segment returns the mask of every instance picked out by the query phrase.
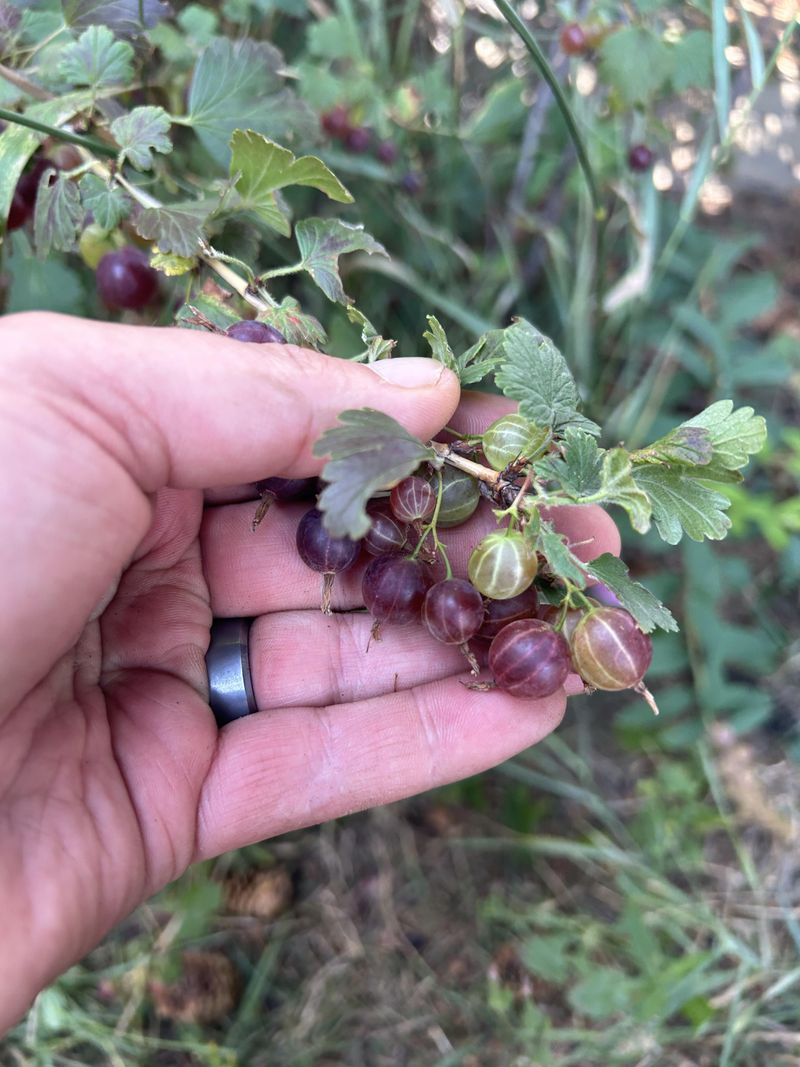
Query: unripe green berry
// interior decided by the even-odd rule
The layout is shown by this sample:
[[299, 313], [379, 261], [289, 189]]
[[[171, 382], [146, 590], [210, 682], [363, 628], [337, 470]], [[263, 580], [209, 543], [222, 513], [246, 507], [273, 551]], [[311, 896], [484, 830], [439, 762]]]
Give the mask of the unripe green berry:
[[528, 460], [536, 458], [544, 452], [551, 438], [550, 428], [537, 426], [519, 414], [511, 414], [502, 417], [491, 424], [483, 435], [482, 442], [483, 451], [488, 463], [496, 470], [502, 470], [519, 459]]
[[495, 600], [504, 600], [516, 596], [530, 586], [537, 573], [538, 565], [536, 553], [520, 532], [498, 531], [487, 536], [474, 548], [468, 563], [468, 575], [470, 580], [483, 595]]
[[[437, 525], [442, 528], [455, 527], [467, 521], [475, 511], [480, 501], [480, 492], [476, 480], [467, 473], [449, 465], [445, 465], [442, 470], [442, 494]], [[438, 488], [438, 480], [435, 475], [430, 483], [435, 492]]]
[[78, 247], [79, 253], [85, 264], [94, 271], [97, 267], [100, 261], [106, 254], [115, 250], [116, 246], [109, 233], [96, 223], [90, 223], [83, 231], [80, 237]]

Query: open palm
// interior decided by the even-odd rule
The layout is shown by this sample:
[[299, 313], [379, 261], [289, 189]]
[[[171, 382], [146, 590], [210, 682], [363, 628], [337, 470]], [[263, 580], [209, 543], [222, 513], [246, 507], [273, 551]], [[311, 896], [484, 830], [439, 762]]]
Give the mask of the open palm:
[[[449, 422], [474, 431], [507, 408], [499, 398], [466, 397], [452, 419], [459, 392], [454, 378], [428, 361], [404, 360], [405, 388], [382, 379], [367, 369], [295, 349], [245, 346], [200, 335], [92, 324], [48, 316], [20, 316], [0, 325], [0, 445], [5, 461], [0, 496], [6, 521], [0, 552], [9, 590], [0, 620], [0, 822], [0, 895], [6, 931], [0, 965], [0, 1029], [14, 1021], [44, 984], [91, 948], [116, 921], [196, 860], [297, 827], [409, 795], [491, 766], [545, 736], [562, 718], [565, 694], [535, 702], [468, 690], [460, 652], [434, 643], [419, 627], [386, 628], [383, 640], [369, 644], [369, 619], [360, 612], [320, 615], [319, 579], [296, 558], [294, 532], [301, 507], [276, 507], [256, 535], [251, 532], [252, 502], [204, 508], [201, 486], [247, 482], [270, 474], [307, 475], [319, 468], [309, 450], [343, 407], [378, 406], [424, 437]], [[250, 639], [253, 680], [260, 713], [217, 730], [208, 705], [204, 661], [212, 615], [256, 617]], [[615, 528], [598, 509], [563, 509], [556, 520], [587, 558], [619, 547]], [[458, 572], [479, 535], [477, 519], [446, 538]], [[334, 608], [359, 608], [360, 570], [339, 579]]]

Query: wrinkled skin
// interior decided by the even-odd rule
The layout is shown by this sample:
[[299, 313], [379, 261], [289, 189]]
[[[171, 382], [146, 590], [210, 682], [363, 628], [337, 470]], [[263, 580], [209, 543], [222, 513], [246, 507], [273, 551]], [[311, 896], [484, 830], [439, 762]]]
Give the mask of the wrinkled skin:
[[[252, 502], [204, 508], [203, 486], [234, 486], [274, 475], [300, 478], [320, 470], [311, 445], [345, 407], [382, 408], [424, 438], [449, 422], [471, 432], [509, 409], [499, 397], [463, 397], [453, 375], [426, 359], [397, 360], [373, 370], [287, 346], [250, 346], [196, 332], [117, 326], [33, 313], [0, 321], [0, 510], [4, 517], [0, 545], [4, 597], [0, 623], [0, 902], [4, 930], [0, 969], [0, 1032], [21, 1017], [40, 988], [96, 944], [114, 923], [195, 861], [285, 831], [416, 793], [494, 765], [545, 736], [562, 719], [566, 694], [532, 702], [463, 688], [464, 664], [457, 650], [434, 645], [421, 626], [399, 627], [365, 653], [370, 621], [362, 614], [319, 614], [319, 576], [303, 568], [294, 551], [294, 532], [302, 505], [275, 506], [256, 535], [251, 532]], [[208, 706], [204, 662], [212, 614], [255, 617], [250, 652], [259, 712], [218, 732]], [[555, 519], [586, 558], [620, 547], [614, 524], [598, 509], [562, 509]], [[487, 521], [484, 515], [446, 536], [459, 570]], [[359, 607], [359, 569], [338, 581], [333, 607]]]

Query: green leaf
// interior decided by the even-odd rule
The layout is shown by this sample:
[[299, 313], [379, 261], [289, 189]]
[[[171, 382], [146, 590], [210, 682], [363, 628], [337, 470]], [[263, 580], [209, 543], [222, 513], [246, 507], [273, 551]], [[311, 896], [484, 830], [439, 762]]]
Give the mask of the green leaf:
[[317, 285], [330, 300], [342, 304], [349, 302], [342, 285], [338, 270], [338, 260], [341, 255], [357, 251], [365, 251], [371, 254], [388, 255], [382, 245], [364, 231], [363, 226], [349, 224], [336, 219], [309, 218], [297, 223], [295, 230], [295, 237], [302, 256], [302, 268], [309, 273]]
[[42, 260], [31, 255], [30, 249], [23, 233], [11, 233], [13, 253], [4, 260], [4, 269], [10, 278], [4, 310], [7, 314], [35, 310], [45, 310], [75, 315], [83, 314], [86, 310], [86, 295], [78, 274], [57, 257]]
[[632, 453], [631, 458], [634, 463], [642, 462], [675, 463], [687, 465], [708, 465], [713, 457], [713, 447], [710, 434], [706, 428], [682, 424], [646, 448]]
[[328, 340], [325, 330], [315, 317], [302, 311], [296, 299], [286, 296], [279, 306], [259, 314], [258, 318], [279, 330], [290, 343], [321, 350]]
[[228, 163], [230, 139], [236, 129], [249, 129], [279, 140], [311, 136], [316, 132], [318, 120], [293, 92], [283, 88], [283, 72], [284, 62], [281, 53], [271, 45], [246, 39], [236, 42], [217, 37], [203, 52], [195, 68], [189, 92], [188, 113], [183, 121], [193, 127], [206, 150], [218, 161]]
[[346, 307], [346, 314], [349, 321], [360, 327], [362, 340], [366, 347], [365, 357], [367, 362], [371, 363], [380, 359], [389, 358], [396, 344], [394, 340], [386, 339], [379, 335], [375, 327], [365, 315], [351, 304]]
[[590, 974], [571, 987], [567, 995], [570, 1004], [576, 1012], [594, 1019], [604, 1019], [614, 1015], [628, 1012], [632, 999], [637, 991], [636, 983], [622, 971], [616, 968], [606, 967], [593, 967]]
[[96, 25], [88, 28], [78, 39], [63, 50], [59, 71], [62, 77], [74, 85], [87, 86], [94, 89], [111, 85], [126, 85], [133, 77], [134, 50], [128, 42], [115, 40], [113, 33], [106, 26]]
[[630, 26], [618, 30], [607, 37], [600, 48], [601, 72], [604, 80], [615, 89], [623, 103], [629, 106], [644, 105], [655, 95], [672, 73], [674, 61], [674, 50], [647, 28]]
[[560, 445], [561, 455], [550, 455], [537, 462], [534, 466], [537, 476], [555, 480], [566, 493], [576, 499], [593, 495], [599, 491], [601, 486], [602, 451], [593, 436], [571, 427], [565, 431], [564, 438]]
[[725, 512], [731, 503], [725, 496], [703, 484], [698, 478], [702, 478], [704, 468], [670, 468], [662, 466], [651, 465], [634, 467], [634, 481], [649, 496], [652, 506], [653, 520], [662, 539], [673, 545], [679, 542], [684, 531], [693, 540], [699, 541], [705, 539], [720, 540], [725, 537], [731, 523]]
[[538, 535], [537, 551], [543, 554], [547, 560], [548, 568], [555, 577], [571, 582], [581, 589], [586, 586], [586, 578], [581, 561], [572, 553], [564, 536], [556, 530], [550, 522], [543, 520], [540, 524]]
[[639, 583], [629, 578], [627, 566], [616, 556], [606, 552], [589, 563], [583, 565], [586, 572], [597, 581], [604, 583], [619, 599], [623, 607], [633, 615], [641, 629], [647, 634], [657, 627], [668, 631], [676, 632], [679, 628], [671, 613], [652, 593]]
[[153, 164], [153, 151], [168, 153], [172, 150], [172, 144], [168, 135], [171, 124], [170, 117], [163, 108], [156, 106], [136, 107], [130, 112], [114, 120], [111, 124], [111, 132], [121, 150], [120, 155], [121, 162], [127, 159], [139, 170], [149, 170]]
[[150, 259], [150, 266], [159, 271], [168, 277], [182, 276], [192, 270], [197, 264], [197, 259], [193, 257], [185, 257], [169, 253], [156, 252]]
[[84, 215], [77, 183], [67, 179], [59, 172], [52, 170], [47, 172], [40, 182], [36, 200], [34, 218], [34, 237], [37, 254], [43, 258], [52, 250], [63, 251], [71, 251], [76, 245], [78, 234], [84, 219]]
[[179, 327], [207, 331], [197, 320], [194, 313], [194, 309], [216, 326], [220, 331], [224, 331], [235, 322], [240, 321], [241, 317], [224, 299], [211, 293], [200, 292], [193, 295], [191, 301], [181, 307], [176, 314], [175, 319]]
[[[713, 450], [712, 466], [731, 471], [738, 470], [746, 465], [750, 456], [760, 452], [767, 440], [767, 430], [765, 418], [754, 414], [753, 407], [745, 406], [734, 410], [733, 400], [725, 399], [714, 403], [696, 416], [681, 425], [685, 427], [700, 427], [708, 432]], [[698, 477], [706, 477], [705, 472], [698, 472]]]
[[231, 142], [232, 154], [230, 168], [231, 177], [236, 179], [234, 186], [242, 199], [241, 208], [253, 211], [268, 225], [288, 237], [291, 231], [285, 208], [276, 198], [276, 190], [292, 186], [311, 186], [326, 194], [330, 198], [342, 203], [353, 203], [352, 195], [321, 160], [312, 156], [295, 157], [292, 152], [254, 131], [237, 129], [234, 133]]
[[339, 417], [341, 425], [326, 431], [314, 447], [314, 455], [331, 457], [323, 469], [322, 478], [328, 483], [319, 498], [318, 505], [325, 515], [324, 525], [334, 537], [362, 538], [369, 529], [370, 523], [365, 504], [377, 490], [393, 486], [413, 472], [421, 463], [436, 459], [433, 450], [411, 435], [395, 420], [381, 412], [365, 408], [345, 411]]
[[77, 31], [92, 25], [103, 25], [116, 35], [128, 37], [135, 36], [152, 27], [171, 13], [169, 4], [160, 0], [65, 0], [63, 5], [65, 20]]
[[458, 374], [459, 370], [458, 362], [448, 341], [444, 329], [436, 317], [432, 315], [427, 315], [428, 330], [424, 332], [423, 337], [429, 343], [431, 350], [431, 357], [441, 362], [444, 366]]
[[114, 229], [121, 220], [129, 215], [132, 208], [132, 202], [126, 193], [118, 187], [106, 182], [95, 174], [89, 173], [82, 177], [79, 184], [84, 208], [93, 214], [96, 223], [103, 229], [107, 231]]
[[137, 233], [144, 238], [155, 242], [160, 252], [171, 253], [185, 257], [191, 257], [195, 255], [203, 238], [203, 227], [206, 220], [214, 210], [215, 202], [207, 201], [197, 201], [146, 209], [137, 216], [134, 223]]
[[307, 43], [309, 54], [329, 60], [356, 58], [360, 55], [361, 50], [357, 34], [353, 32], [353, 28], [343, 19], [332, 16], [310, 25], [307, 35]]
[[[4, 226], [18, 180], [26, 164], [36, 149], [45, 139], [46, 135], [19, 125], [10, 124], [0, 135], [0, 219]], [[27, 116], [48, 125], [60, 126], [92, 102], [92, 94], [84, 91], [64, 95], [51, 101], [34, 104], [24, 112]]]
[[650, 528], [652, 509], [648, 496], [633, 478], [633, 469], [629, 455], [624, 448], [616, 448], [604, 452], [601, 473], [601, 485], [602, 503], [614, 503], [624, 508], [628, 514], [631, 524], [636, 531], [643, 534]]
[[697, 29], [686, 34], [676, 43], [672, 84], [677, 92], [682, 92], [689, 88], [710, 89], [713, 81], [712, 60], [712, 37], [708, 31]]
[[519, 412], [538, 425], [551, 427], [556, 432], [564, 430], [570, 425], [589, 433], [599, 434], [600, 428], [578, 412], [579, 398], [576, 383], [563, 357], [552, 341], [524, 319], [519, 319], [510, 327], [502, 331], [502, 340], [497, 355], [501, 366], [496, 373], [496, 382], [506, 396], [519, 402]]
[[430, 328], [423, 335], [431, 347], [431, 355], [457, 374], [462, 386], [480, 382], [498, 365], [497, 347], [501, 342], [492, 335], [502, 335], [504, 331], [494, 331], [484, 336], [459, 356], [455, 356], [443, 328], [435, 316], [429, 315], [427, 319]]

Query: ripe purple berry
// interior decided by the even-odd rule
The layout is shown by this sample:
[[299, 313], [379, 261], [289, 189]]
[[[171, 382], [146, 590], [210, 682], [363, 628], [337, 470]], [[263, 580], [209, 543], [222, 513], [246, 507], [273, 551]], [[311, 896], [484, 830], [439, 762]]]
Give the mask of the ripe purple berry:
[[526, 619], [514, 622], [503, 628], [492, 642], [489, 652], [489, 667], [499, 688], [515, 696], [538, 698], [544, 698], [556, 692], [563, 684], [571, 668], [569, 647], [563, 636], [555, 631], [548, 623], [537, 619]]
[[435, 639], [446, 644], [462, 645], [478, 633], [484, 618], [484, 603], [480, 593], [469, 581], [457, 578], [450, 578], [436, 583], [427, 592], [422, 611], [422, 619], [428, 630]]
[[98, 265], [96, 273], [96, 281], [99, 294], [106, 306], [112, 309], [139, 310], [154, 300], [159, 291], [159, 274], [150, 266], [146, 252], [131, 245], [119, 250], [110, 252], [103, 256]]
[[384, 140], [379, 143], [375, 151], [376, 158], [381, 162], [387, 165], [391, 165], [396, 162], [399, 155], [397, 145], [391, 140]]
[[419, 560], [397, 555], [378, 557], [372, 560], [365, 571], [362, 582], [362, 592], [365, 605], [377, 622], [408, 623], [419, 617], [431, 580], [429, 568]]
[[368, 150], [372, 141], [372, 134], [370, 130], [365, 127], [355, 127], [348, 132], [344, 139], [345, 145], [349, 151], [360, 154]]
[[631, 170], [639, 173], [648, 171], [651, 167], [655, 159], [655, 153], [647, 146], [643, 144], [632, 145], [629, 150], [628, 157], [628, 165]]
[[298, 526], [296, 537], [296, 545], [298, 553], [305, 564], [311, 569], [323, 574], [323, 589], [321, 606], [323, 613], [330, 614], [330, 598], [335, 574], [344, 571], [355, 563], [360, 553], [361, 543], [347, 538], [338, 538], [331, 536], [324, 526], [322, 513], [315, 507], [305, 513]]
[[262, 344], [266, 343], [287, 344], [285, 336], [271, 325], [255, 320], [241, 320], [230, 325], [225, 332], [228, 337], [241, 342]]

